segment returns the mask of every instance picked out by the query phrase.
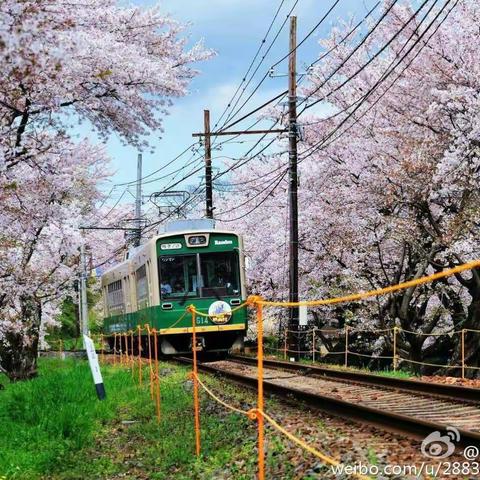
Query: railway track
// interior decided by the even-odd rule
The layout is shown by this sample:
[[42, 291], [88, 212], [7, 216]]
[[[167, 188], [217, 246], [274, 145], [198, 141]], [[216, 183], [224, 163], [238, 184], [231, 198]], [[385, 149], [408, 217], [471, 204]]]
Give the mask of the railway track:
[[[270, 360], [264, 360], [264, 391], [283, 397], [291, 402], [300, 401], [319, 410], [379, 427], [390, 432], [405, 434], [416, 439], [422, 439], [434, 431], [443, 430], [448, 426], [457, 428], [460, 433], [459, 447], [473, 445], [480, 447], [480, 390], [449, 385], [443, 385], [343, 371]], [[257, 382], [256, 358], [234, 356], [228, 360], [199, 364], [199, 370], [223, 376], [238, 383], [256, 388]], [[180, 362], [191, 363], [191, 359], [179, 358]]]

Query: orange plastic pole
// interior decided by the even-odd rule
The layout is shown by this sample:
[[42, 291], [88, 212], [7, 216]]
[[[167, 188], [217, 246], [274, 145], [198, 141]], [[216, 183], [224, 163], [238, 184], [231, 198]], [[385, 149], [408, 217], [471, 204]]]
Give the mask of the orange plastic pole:
[[465, 329], [462, 329], [461, 334], [461, 347], [462, 365], [462, 379], [465, 379]]
[[133, 378], [134, 376], [134, 367], [135, 363], [134, 358], [134, 332], [132, 329], [130, 332], [131, 347], [130, 364], [132, 375]]
[[125, 364], [128, 365], [128, 347], [127, 332], [123, 332], [125, 333], [123, 334], [125, 347], [124, 358]]
[[345, 355], [344, 366], [347, 367], [348, 365], [348, 332], [349, 328], [347, 324], [345, 327]]
[[194, 404], [194, 420], [195, 432], [196, 452], [196, 456], [199, 457], [201, 450], [200, 421], [199, 414], [199, 403], [198, 386], [197, 375], [198, 371], [197, 364], [197, 354], [196, 331], [196, 314], [194, 309], [192, 306], [191, 310], [192, 318], [192, 345], [193, 367], [193, 382]]
[[121, 333], [118, 333], [119, 343], [119, 362], [122, 366], [123, 362], [123, 351], [122, 338], [123, 338]]
[[113, 364], [116, 365], [117, 356], [116, 352], [117, 342], [117, 335], [118, 334], [114, 333], [114, 338], [113, 355]]
[[147, 329], [148, 341], [148, 346], [149, 366], [150, 386], [150, 394], [152, 400], [154, 396], [153, 388], [154, 380], [152, 364], [151, 343], [151, 331], [149, 325], [146, 326]]
[[139, 324], [138, 327], [138, 360], [139, 380], [139, 384], [142, 385], [142, 368], [141, 351], [142, 353], [141, 341], [142, 337], [141, 336], [142, 328]]
[[264, 480], [265, 476], [265, 468], [264, 435], [264, 419], [262, 414], [264, 407], [263, 380], [263, 305], [256, 303], [257, 323], [257, 341], [258, 349], [257, 347], [258, 390], [257, 407], [259, 411], [257, 416], [258, 428], [258, 480]]
[[315, 363], [315, 350], [316, 352], [315, 343], [315, 328], [313, 328], [312, 333], [312, 363]]
[[155, 366], [155, 394], [156, 406], [157, 422], [160, 423], [160, 395], [159, 374], [158, 351], [158, 345], [157, 330], [153, 328], [154, 340], [154, 344]]
[[395, 372], [397, 369], [397, 328], [395, 325], [393, 335], [394, 333], [393, 340], [393, 366]]

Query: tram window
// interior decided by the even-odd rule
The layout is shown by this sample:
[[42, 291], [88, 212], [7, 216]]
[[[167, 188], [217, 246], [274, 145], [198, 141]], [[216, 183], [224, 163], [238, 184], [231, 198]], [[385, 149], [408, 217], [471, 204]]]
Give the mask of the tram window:
[[108, 310], [110, 315], [116, 315], [124, 313], [125, 307], [122, 285], [122, 280], [118, 280], [113, 282], [107, 286], [107, 302]]
[[196, 259], [196, 255], [190, 255], [180, 256], [159, 256], [160, 284], [161, 295], [162, 299], [189, 296], [198, 296], [198, 289]]
[[215, 253], [204, 253], [200, 254], [201, 264], [201, 271], [204, 283], [202, 290], [202, 297], [209, 297], [231, 295], [237, 295], [240, 293], [239, 284], [239, 266], [238, 255], [234, 252], [219, 252]]
[[148, 307], [148, 285], [146, 267], [146, 263], [136, 270], [136, 282], [137, 304], [137, 309], [140, 309]]

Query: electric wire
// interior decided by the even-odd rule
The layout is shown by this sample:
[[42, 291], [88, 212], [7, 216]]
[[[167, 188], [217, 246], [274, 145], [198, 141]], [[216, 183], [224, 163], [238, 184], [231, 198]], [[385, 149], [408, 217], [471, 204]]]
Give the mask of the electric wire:
[[[428, 1], [429, 0], [426, 0], [416, 12], [410, 18], [398, 32], [391, 38], [389, 42], [381, 48], [377, 54], [378, 56], [379, 52], [380, 52], [384, 51], [387, 47], [393, 40], [395, 38], [400, 34], [400, 32], [404, 30], [404, 29], [418, 13]], [[426, 18], [435, 4], [436, 4], [438, 0], [437, 0], [430, 8], [420, 23], [417, 27], [414, 32], [407, 41], [406, 44], [408, 44], [414, 33], [415, 33]], [[386, 76], [385, 73], [382, 77], [382, 82], [393, 70], [388, 71], [391, 65], [387, 68], [388, 72]], [[414, 47], [411, 47], [407, 53], [401, 58], [397, 64], [401, 62], [412, 49]], [[371, 59], [363, 66], [362, 70], [370, 63], [371, 63]], [[431, 23], [429, 26], [422, 35], [423, 36], [431, 25]], [[373, 10], [373, 9], [366, 15], [368, 16]], [[374, 28], [380, 23], [378, 21]], [[373, 28], [369, 33], [371, 34], [373, 32]], [[381, 17], [385, 19], [385, 14]], [[358, 109], [360, 105], [357, 105], [357, 109]], [[360, 72], [358, 71], [355, 73], [357, 74]], [[402, 49], [399, 53], [404, 49], [402, 47]], [[249, 200], [253, 200], [254, 197]], [[222, 212], [223, 215], [226, 212]], [[437, 15], [436, 19], [439, 16]], [[357, 26], [354, 28], [358, 28]], [[357, 49], [358, 51], [358, 47], [357, 45]], [[338, 115], [338, 111], [337, 114], [335, 115]], [[244, 205], [243, 203], [242, 206]], [[244, 217], [239, 217], [242, 218]]]
[[243, 76], [242, 80], [238, 86], [235, 92], [231, 98], [228, 102], [227, 105], [217, 121], [214, 126], [214, 130], [223, 118], [226, 113], [231, 106], [231, 102], [233, 101], [240, 90], [241, 86], [246, 80], [246, 78], [250, 72], [263, 47], [274, 24], [282, 7], [286, 0], [282, 0], [278, 8], [277, 9], [264, 37], [261, 42], [246, 72]]
[[[301, 112], [297, 115], [299, 116], [306, 110], [323, 101], [342, 88], [360, 73], [378, 57], [382, 54], [385, 50], [402, 32], [425, 6], [430, 0], [424, 0], [414, 13], [409, 18], [397, 32], [372, 56], [359, 68], [351, 75], [322, 98], [315, 101], [305, 106]], [[336, 68], [333, 74], [337, 72], [358, 49], [364, 42], [363, 40], [343, 62], [342, 62], [340, 66]], [[310, 94], [302, 103], [304, 103], [321, 88], [323, 87], [328, 80], [332, 78], [332, 74], [330, 74], [328, 78]], [[386, 11], [389, 12], [397, 0], [395, 0]], [[377, 23], [375, 27], [371, 30], [366, 38], [375, 30], [379, 23]], [[384, 14], [381, 18], [385, 18]]]
[[[451, 1], [452, 0], [447, 0], [447, 1], [429, 24], [424, 30], [420, 36], [402, 57], [397, 62], [393, 68], [389, 70], [391, 63], [384, 73], [361, 99], [353, 111], [348, 114], [330, 133], [321, 140], [307, 149], [306, 151], [302, 152], [302, 160], [310, 156], [321, 148], [326, 141], [330, 139], [363, 104], [366, 100], [393, 71], [420, 42], [423, 37], [432, 26]], [[411, 61], [394, 80], [389, 88], [396, 82], [411, 63]], [[455, 3], [452, 8], [441, 22], [433, 34], [437, 31], [439, 27], [446, 19], [456, 5]], [[436, 0], [429, 11], [437, 4], [439, 0]], [[420, 27], [426, 16], [424, 18], [417, 27], [416, 30]], [[365, 114], [379, 101], [380, 97]], [[357, 120], [354, 124], [350, 125], [352, 126], [359, 121]], [[406, 41], [408, 43], [410, 39]], [[341, 137], [339, 136], [335, 140]]]
[[[285, 170], [285, 171], [280, 177], [277, 182], [267, 194], [260, 202], [247, 212], [240, 216], [232, 219], [225, 219], [217, 218], [217, 220], [227, 223], [236, 221], [240, 220], [249, 215], [267, 201], [267, 200], [280, 184], [284, 178], [287, 173], [288, 170]], [[223, 213], [228, 213], [229, 211], [225, 212]]]
[[[240, 158], [238, 163], [230, 167], [226, 170], [216, 175], [213, 180], [215, 180], [228, 173], [236, 169], [241, 167], [246, 164], [246, 163], [260, 154], [273, 143], [277, 139], [274, 139], [264, 147], [258, 153], [251, 157], [245, 159], [244, 157]], [[337, 4], [338, 2], [337, 0], [332, 6], [327, 12], [327, 13], [315, 26], [300, 43], [297, 48], [306, 41], [307, 38], [312, 35], [312, 34], [325, 19]], [[356, 26], [340, 41], [342, 42], [344, 41], [358, 28], [378, 6], [379, 2], [377, 2], [374, 6]], [[285, 95], [289, 91], [285, 91], [280, 94], [270, 101], [258, 108], [251, 112], [250, 115], [257, 112], [261, 108], [274, 101]], [[256, 143], [254, 147], [247, 153], [247, 155], [266, 137], [265, 133]], [[190, 176], [198, 172], [201, 169], [197, 169], [192, 172], [189, 176]], [[270, 128], [271, 131], [278, 122], [278, 119]], [[290, 11], [289, 16], [293, 9], [296, 6], [296, 2]], [[231, 118], [237, 114], [236, 112], [234, 115], [231, 115], [226, 119]], [[282, 60], [281, 58], [275, 65], [278, 65]], [[249, 116], [249, 115], [246, 116], [242, 117], [241, 121]], [[183, 181], [183, 180], [189, 177], [184, 177], [179, 181]], [[331, 51], [338, 46], [338, 45], [329, 50]], [[316, 63], [320, 60], [318, 59], [312, 63]], [[289, 54], [286, 55], [282, 58], [285, 59]], [[227, 127], [229, 128], [234, 124], [232, 124]], [[286, 22], [286, 19], [283, 23], [283, 26]], [[222, 143], [228, 143], [228, 139], [227, 141]], [[277, 35], [274, 40], [275, 41], [278, 35]], [[235, 107], [238, 102], [233, 106]], [[372, 32], [370, 30], [370, 35]], [[225, 124], [227, 122], [224, 122], [224, 126]], [[325, 54], [322, 58], [324, 58]], [[263, 82], [263, 80], [259, 83]], [[256, 89], [255, 91], [252, 93], [255, 93]], [[179, 183], [177, 182], [175, 185]], [[288, 20], [288, 15], [287, 18]], [[378, 21], [377, 24], [378, 26]], [[268, 54], [268, 49], [267, 52]]]
[[[254, 195], [243, 202], [235, 206], [228, 210], [219, 212], [218, 215], [222, 215], [226, 213], [229, 213], [240, 208], [254, 200], [256, 198], [260, 196], [266, 190], [262, 189], [261, 189]], [[271, 187], [280, 177], [284, 177], [286, 173], [286, 171], [284, 171], [274, 177], [274, 179], [270, 181], [270, 179], [267, 181], [260, 184], [256, 185], [256, 187], [260, 187], [262, 185], [266, 183], [268, 183], [267, 188]]]
[[[327, 56], [346, 40], [350, 36], [371, 16], [374, 11], [381, 3], [379, 0], [367, 13], [342, 39], [319, 58], [311, 63], [307, 68], [308, 70], [317, 63]], [[288, 94], [288, 90], [285, 90], [275, 97], [269, 100], [260, 106], [251, 111], [245, 115], [226, 126], [224, 124], [220, 129], [220, 131], [225, 131], [262, 109], [279, 98]], [[305, 41], [322, 22], [327, 17], [325, 16], [297, 46], [297, 47]], [[288, 56], [292, 52], [290, 52], [271, 67], [275, 66]], [[307, 74], [301, 74], [298, 83], [299, 85], [306, 75]], [[378, 24], [369, 32], [366, 38], [373, 32]], [[358, 50], [362, 44], [356, 47]], [[386, 16], [384, 15], [380, 21]], [[332, 10], [330, 9], [327, 14]], [[268, 71], [266, 75], [268, 77]]]
[[[313, 151], [301, 159], [299, 163], [305, 158], [307, 158], [317, 151], [323, 147], [327, 147], [333, 143], [339, 138], [350, 130], [355, 124], [359, 123], [362, 118], [373, 108], [394, 85], [396, 82], [419, 55], [425, 46], [427, 46], [429, 41], [440, 27], [455, 7], [459, 2], [458, 0], [456, 2], [448, 12], [444, 19], [439, 23], [428, 39], [417, 52], [415, 55], [391, 83], [382, 93], [369, 107], [366, 111], [361, 114], [358, 118], [354, 117], [354, 121], [344, 130], [338, 135], [325, 145], [321, 145], [314, 151]], [[447, 4], [451, 1], [448, 0]]]
[[[260, 81], [244, 102], [237, 110], [236, 112], [229, 115], [219, 131], [229, 130], [228, 129], [237, 124], [244, 119], [260, 110], [277, 99], [288, 93], [288, 90], [282, 92], [274, 98], [269, 100], [263, 104], [234, 122], [226, 126], [225, 125], [230, 119], [235, 117], [243, 108], [258, 90], [274, 67], [277, 66], [299, 48], [322, 24], [341, 0], [336, 0], [323, 16], [307, 34], [296, 46], [296, 47], [282, 57], [269, 68]], [[291, 14], [297, 3], [296, 1], [283, 24], [278, 34], [280, 33]], [[232, 107], [235, 108], [239, 101]]]
[[234, 113], [233, 111], [237, 106], [244, 93], [248, 87], [258, 71], [266, 57], [277, 40], [279, 36], [286, 24], [297, 4], [299, 0], [296, 0], [281, 25], [266, 51], [262, 57], [262, 59], [257, 66], [244, 87], [242, 93], [237, 99], [232, 107], [231, 111], [228, 115], [220, 129], [223, 130], [225, 125], [230, 119], [235, 117], [243, 108], [253, 96], [267, 78], [270, 70], [268, 70], [260, 80], [253, 90], [247, 98], [238, 109]]
[[[174, 162], [180, 158], [189, 150], [195, 146], [198, 142], [199, 141], [195, 141], [187, 147], [179, 154], [164, 165], [158, 169], [145, 176], [140, 179], [142, 181], [152, 176], [161, 171], [169, 166]], [[137, 183], [138, 179], [129, 182], [119, 183], [114, 185], [115, 187], [129, 185]]]

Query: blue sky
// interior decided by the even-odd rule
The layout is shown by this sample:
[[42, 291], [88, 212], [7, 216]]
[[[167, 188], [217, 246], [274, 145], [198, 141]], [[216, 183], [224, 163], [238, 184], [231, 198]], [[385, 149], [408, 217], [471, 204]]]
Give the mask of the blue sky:
[[[143, 152], [145, 175], [163, 166], [193, 142], [191, 133], [203, 130], [203, 109], [210, 109], [213, 126], [240, 82], [262, 39], [279, 5], [282, 0], [164, 0], [161, 4], [164, 11], [177, 20], [191, 25], [187, 30], [190, 45], [202, 39], [206, 46], [215, 50], [218, 55], [212, 59], [195, 65], [202, 73], [192, 81], [188, 97], [177, 99], [164, 123], [165, 132], [155, 144], [155, 153]], [[328, 35], [331, 28], [337, 24], [339, 19], [346, 19], [353, 14], [360, 19], [375, 4], [375, 0], [341, 0], [325, 22], [299, 49], [297, 54], [298, 70], [303, 71], [302, 65], [307, 65], [320, 55], [319, 39]], [[115, 172], [110, 185], [104, 185], [108, 192], [113, 184], [135, 180], [137, 151], [130, 147], [124, 147], [117, 138], [112, 137], [107, 144], [108, 152], [112, 158], [112, 167]], [[298, 19], [298, 40], [302, 39], [305, 35], [326, 12], [334, 0], [299, 0], [294, 12]], [[254, 87], [269, 67], [288, 52], [288, 21], [250, 86]], [[287, 77], [267, 79], [245, 108], [246, 112], [287, 88]], [[223, 156], [239, 157], [246, 152], [256, 138], [251, 135], [242, 138], [246, 143], [235, 143], [221, 151], [213, 151], [214, 166], [222, 168]], [[169, 173], [180, 168], [188, 163], [190, 155], [186, 155], [157, 175], [168, 177], [144, 186], [144, 193], [161, 190], [172, 177]], [[276, 22], [269, 36], [270, 40], [296, 0], [285, 0]], [[125, 187], [116, 187], [111, 200], [118, 199]], [[279, 73], [286, 73], [287, 67], [286, 61], [275, 69]], [[149, 6], [156, 2], [135, 0], [133, 4]], [[200, 182], [200, 176], [194, 176], [188, 183], [196, 185]], [[234, 128], [248, 127], [253, 119], [249, 119]], [[124, 200], [131, 201], [132, 197], [126, 192]], [[179, 175], [185, 174], [192, 167], [186, 167]]]

